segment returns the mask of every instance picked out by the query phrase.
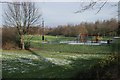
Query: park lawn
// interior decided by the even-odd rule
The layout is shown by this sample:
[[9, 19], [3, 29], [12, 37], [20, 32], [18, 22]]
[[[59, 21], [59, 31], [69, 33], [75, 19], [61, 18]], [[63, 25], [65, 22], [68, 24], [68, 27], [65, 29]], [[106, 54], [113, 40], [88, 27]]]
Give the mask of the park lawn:
[[[35, 41], [31, 41], [31, 50], [3, 50], [2, 53], [2, 61], [3, 65], [2, 66], [3, 74], [3, 78], [74, 78], [79, 73], [85, 72], [91, 69], [91, 67], [95, 66], [96, 65], [100, 62], [106, 60], [108, 60], [110, 56], [112, 56], [113, 53], [119, 49], [119, 45], [115, 45], [119, 43], [117, 43], [113, 45], [101, 45], [97, 46], [83, 45], [78, 45], [60, 44], [44, 44], [38, 41], [39, 42], [33, 42], [36, 41], [38, 36], [36, 36], [36, 40], [34, 37], [33, 40]], [[117, 50], [113, 49], [116, 48]], [[51, 37], [53, 36], [48, 36]]]
[[[94, 51], [93, 53], [81, 52], [77, 53], [69, 52], [67, 50], [63, 52], [48, 50], [40, 49], [42, 50], [21, 50], [3, 50], [3, 56], [2, 54], [3, 64], [3, 78], [73, 78], [77, 75], [76, 74], [80, 72], [89, 70], [91, 67], [95, 65], [102, 60], [108, 59], [111, 54], [109, 53], [105, 54], [101, 53], [97, 53]], [[66, 49], [68, 49], [63, 47], [64, 51]], [[84, 46], [80, 46], [78, 47], [82, 47]], [[46, 49], [49, 48], [48, 46]], [[57, 48], [58, 46], [58, 45], [56, 46]], [[55, 44], [53, 45], [55, 46]], [[85, 45], [84, 47], [86, 47]], [[90, 48], [89, 46], [88, 48]], [[99, 46], [98, 47], [99, 49]]]
[[34, 48], [39, 48], [40, 50], [49, 51], [61, 53], [62, 52], [75, 53], [79, 53], [77, 54], [82, 53], [84, 53], [89, 54], [89, 53], [93, 54], [97, 53], [100, 54], [98, 53], [102, 54], [106, 54], [113, 53], [113, 46], [111, 45], [96, 45], [98, 46], [94, 45], [89, 46], [91, 45], [78, 45], [64, 44], [49, 44], [35, 43], [31, 43], [31, 47]]
[[[58, 42], [67, 41], [76, 41], [77, 39], [77, 37], [71, 37], [59, 36], [61, 35], [57, 36], [45, 35], [44, 38], [45, 38], [44, 42]], [[25, 35], [25, 41], [35, 42], [38, 43], [38, 42], [41, 43], [43, 42], [42, 40], [42, 36], [40, 35]], [[101, 40], [104, 41], [113, 39], [113, 37], [109, 37], [105, 36], [104, 37], [100, 36], [102, 37]], [[91, 38], [88, 38], [88, 40], [91, 40]], [[95, 37], [91, 37], [93, 38]], [[94, 40], [95, 39], [93, 39], [93, 40]]]
[[[45, 42], [54, 42], [67, 41], [71, 41], [75, 40], [75, 37], [69, 37], [59, 36], [55, 36], [45, 35], [44, 38], [45, 38]], [[42, 36], [40, 35], [25, 35], [25, 39], [26, 41], [29, 40], [32, 42], [42, 42]]]

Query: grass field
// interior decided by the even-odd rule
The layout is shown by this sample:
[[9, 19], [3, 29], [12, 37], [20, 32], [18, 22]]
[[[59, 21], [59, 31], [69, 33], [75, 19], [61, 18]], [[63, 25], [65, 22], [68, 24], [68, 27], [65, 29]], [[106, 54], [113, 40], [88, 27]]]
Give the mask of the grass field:
[[3, 77], [12, 78], [68, 78], [75, 77], [76, 74], [80, 71], [89, 69], [96, 64], [101, 60], [103, 60], [109, 58], [110, 55], [106, 54], [84, 54], [66, 53], [60, 53], [44, 51], [39, 51], [37, 50], [33, 52], [27, 51], [3, 51]]
[[[111, 59], [111, 57], [116, 50], [114, 49], [117, 49], [118, 51], [119, 46], [117, 45], [119, 42], [113, 45], [101, 45], [97, 46], [79, 45], [59, 44], [44, 44], [40, 42], [38, 36], [32, 36], [35, 37], [31, 39], [31, 45], [32, 49], [30, 50], [3, 50], [2, 60], [3, 64], [2, 66], [3, 72], [3, 78], [75, 78], [78, 73], [83, 72], [90, 70], [93, 66], [97, 65], [99, 62]], [[70, 38], [60, 37], [62, 41], [63, 40], [71, 40], [75, 38], [68, 37]], [[48, 36], [47, 38], [52, 41], [56, 40], [56, 38], [51, 36]], [[34, 42], [37, 41], [39, 42]]]
[[[63, 36], [53, 36], [45, 35], [44, 39], [45, 37], [45, 42], [54, 42], [67, 41], [72, 41], [76, 39], [76, 37], [67, 37], [67, 38]], [[26, 40], [28, 39], [32, 42], [42, 42], [42, 37], [38, 35], [27, 35], [25, 36]]]

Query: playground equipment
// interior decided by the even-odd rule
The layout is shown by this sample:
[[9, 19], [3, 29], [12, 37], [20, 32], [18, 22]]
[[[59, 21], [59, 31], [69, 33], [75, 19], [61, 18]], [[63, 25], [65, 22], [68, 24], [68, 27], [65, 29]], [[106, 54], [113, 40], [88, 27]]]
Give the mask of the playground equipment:
[[91, 40], [92, 43], [97, 43], [103, 38], [98, 34], [92, 34], [94, 35], [86, 34], [82, 34], [80, 33], [78, 37], [79, 42], [84, 42], [84, 43], [88, 41], [89, 40]]

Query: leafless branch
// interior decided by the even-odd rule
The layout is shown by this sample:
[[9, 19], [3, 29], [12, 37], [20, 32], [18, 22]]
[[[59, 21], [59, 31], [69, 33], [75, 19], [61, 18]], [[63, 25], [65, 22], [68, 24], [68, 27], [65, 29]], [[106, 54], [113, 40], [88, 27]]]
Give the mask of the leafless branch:
[[85, 11], [90, 9], [97, 8], [97, 7], [95, 6], [99, 4], [98, 11], [97, 10], [96, 14], [100, 12], [101, 10], [105, 5], [108, 1], [109, 0], [105, 0], [105, 2], [100, 2], [100, 0], [96, 1], [94, 1], [90, 0], [92, 1], [88, 4], [81, 7], [81, 9], [73, 13], [81, 13]]
[[108, 0], [106, 0], [99, 8], [99, 9], [96, 14], [100, 12], [103, 7], [104, 7]]

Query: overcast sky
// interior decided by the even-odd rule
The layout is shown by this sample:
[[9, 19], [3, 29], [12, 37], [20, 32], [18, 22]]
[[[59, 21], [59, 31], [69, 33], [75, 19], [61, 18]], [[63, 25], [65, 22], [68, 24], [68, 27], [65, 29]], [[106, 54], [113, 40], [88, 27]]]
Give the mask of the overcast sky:
[[[47, 26], [51, 27], [55, 27], [59, 25], [74, 24], [80, 24], [82, 22], [95, 22], [97, 20], [105, 20], [113, 18], [116, 18], [117, 16], [117, 7], [112, 7], [111, 4], [117, 4], [117, 2], [115, 3], [111, 2], [106, 4], [102, 10], [97, 14], [96, 15], [97, 9], [93, 10], [89, 10], [82, 13], [75, 14], [74, 12], [80, 9], [81, 7], [81, 2], [39, 2], [38, 1], [37, 6], [40, 10], [41, 13], [42, 11], [42, 18], [44, 18], [45, 24]], [[2, 12], [4, 11], [5, 4], [3, 5], [0, 4], [0, 16], [1, 14], [0, 19], [0, 25], [2, 24], [2, 20], [3, 18], [1, 16], [2, 16]]]

